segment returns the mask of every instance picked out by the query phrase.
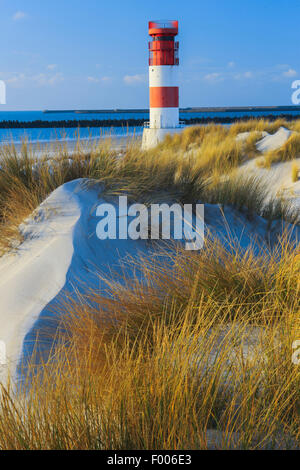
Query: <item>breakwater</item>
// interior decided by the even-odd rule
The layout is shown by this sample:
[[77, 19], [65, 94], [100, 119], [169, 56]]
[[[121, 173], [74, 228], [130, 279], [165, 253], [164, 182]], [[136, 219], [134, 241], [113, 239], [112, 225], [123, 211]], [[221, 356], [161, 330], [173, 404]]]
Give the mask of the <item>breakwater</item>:
[[[139, 127], [144, 125], [144, 119], [133, 119], [104, 119], [62, 120], [56, 120], [52, 121], [44, 120], [22, 121], [12, 120], [6, 120], [0, 121], [0, 129], [16, 129], [45, 128], [89, 128], [132, 127]], [[187, 119], [181, 118], [185, 125], [202, 124], [208, 124], [212, 123], [219, 124], [231, 124], [237, 122], [245, 121], [251, 119], [266, 119], [272, 121], [281, 118], [290, 121], [300, 118], [300, 111], [299, 114], [270, 114], [255, 116], [251, 115], [235, 116], [223, 116], [219, 117], [215, 116], [209, 117], [208, 116], [191, 118]]]

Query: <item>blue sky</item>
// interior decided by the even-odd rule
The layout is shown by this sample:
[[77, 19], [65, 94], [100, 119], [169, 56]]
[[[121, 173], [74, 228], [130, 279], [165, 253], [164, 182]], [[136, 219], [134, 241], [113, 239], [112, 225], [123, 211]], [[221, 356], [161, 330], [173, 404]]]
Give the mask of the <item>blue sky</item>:
[[182, 107], [197, 106], [287, 105], [291, 104], [291, 85], [293, 80], [300, 79], [299, 29], [300, 13], [300, 0], [294, 0], [151, 0], [147, 1], [137, 0], [0, 0], [1, 61], [0, 66], [0, 79], [7, 83], [7, 105], [0, 105], [0, 111], [11, 110], [129, 108], [148, 108], [147, 59], [147, 23], [149, 19], [178, 19], [180, 30], [180, 103]]

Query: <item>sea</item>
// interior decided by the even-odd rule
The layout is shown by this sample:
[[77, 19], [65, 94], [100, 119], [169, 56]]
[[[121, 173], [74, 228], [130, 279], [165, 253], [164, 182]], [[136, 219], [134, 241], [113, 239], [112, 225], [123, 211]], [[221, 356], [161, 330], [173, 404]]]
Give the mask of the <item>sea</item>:
[[[58, 127], [58, 128], [0, 129], [0, 144], [12, 143], [20, 144], [25, 140], [34, 143], [40, 142], [42, 143], [53, 142], [58, 140], [71, 141], [77, 140], [79, 135], [80, 139], [101, 138], [108, 135], [119, 137], [124, 136], [142, 135], [143, 126], [133, 127], [122, 126], [110, 128], [106, 127], [96, 128], [68, 128]], [[102, 111], [98, 113], [88, 112], [90, 113], [62, 112], [24, 111], [2, 111], [0, 114], [0, 121], [14, 121], [27, 122], [39, 120], [46, 121], [88, 120], [116, 120], [139, 119], [145, 121], [149, 120], [149, 112], [121, 112], [106, 112]], [[280, 110], [261, 110], [253, 108], [244, 111], [213, 111], [205, 112], [185, 111], [180, 114], [180, 119], [184, 119], [212, 117], [238, 117], [247, 116], [258, 117], [268, 115], [279, 115], [284, 113]], [[292, 115], [299, 116], [299, 111], [289, 110], [287, 114]]]

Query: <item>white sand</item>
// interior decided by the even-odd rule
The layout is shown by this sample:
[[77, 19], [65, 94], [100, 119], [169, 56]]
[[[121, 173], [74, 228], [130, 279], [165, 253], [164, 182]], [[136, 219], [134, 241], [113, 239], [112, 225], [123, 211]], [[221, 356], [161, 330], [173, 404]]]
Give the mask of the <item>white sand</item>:
[[67, 271], [71, 262], [73, 251], [72, 236], [74, 227], [80, 216], [80, 209], [75, 196], [68, 188], [74, 187], [76, 183], [72, 182], [61, 187], [54, 191], [48, 199], [44, 201], [35, 213], [35, 217], [23, 225], [22, 230], [26, 239], [15, 253], [10, 253], [0, 258], [0, 339], [6, 343], [6, 351], [9, 364], [15, 364], [20, 355], [25, 335], [34, 323], [43, 307], [53, 298], [64, 285]]
[[99, 280], [94, 274], [97, 269], [107, 273], [111, 269], [116, 268], [119, 261], [127, 254], [138, 255], [138, 248], [146, 249], [146, 241], [120, 240], [110, 240], [100, 241], [96, 236], [96, 225], [99, 220], [95, 215], [97, 204], [104, 201], [99, 198], [99, 187], [88, 189], [82, 186], [83, 180], [76, 180], [65, 184], [54, 191], [21, 227], [25, 240], [15, 252], [6, 254], [0, 260], [0, 339], [6, 343], [8, 362], [12, 369], [20, 357], [25, 335], [30, 331], [41, 312], [51, 300], [56, 298], [63, 287], [71, 291], [80, 283], [80, 279], [90, 287], [99, 287]]
[[260, 140], [256, 145], [257, 149], [261, 152], [264, 153], [271, 150], [275, 150], [281, 147], [288, 139], [292, 133], [290, 130], [283, 127], [280, 127], [276, 133], [271, 135], [267, 135]]
[[[260, 179], [264, 180], [268, 189], [268, 198], [282, 198], [289, 201], [296, 210], [300, 210], [300, 179], [294, 183], [292, 180], [292, 165], [296, 163], [300, 171], [300, 158], [290, 161], [272, 164], [271, 168], [262, 168], [258, 166], [259, 161], [265, 160], [263, 155], [260, 157], [254, 158], [247, 161], [238, 169], [239, 173], [249, 176], [252, 175]], [[257, 149], [263, 154], [271, 150], [279, 149], [288, 139], [294, 132], [282, 127], [273, 135], [268, 134], [257, 142]], [[250, 133], [248, 132], [244, 132], [237, 135], [237, 141], [245, 141]]]
[[[250, 131], [246, 131], [246, 132], [239, 133], [236, 137], [236, 141], [239, 142], [245, 142], [251, 133]], [[263, 138], [269, 135], [267, 132], [264, 131], [261, 133]]]
[[[28, 146], [34, 156], [39, 158], [44, 156], [51, 158], [57, 155], [57, 151], [63, 152], [66, 154], [71, 155], [75, 152], [78, 146], [78, 141], [74, 140], [69, 140], [59, 139], [56, 141], [43, 142], [39, 141], [32, 142], [28, 141]], [[80, 141], [80, 148], [82, 152], [89, 153], [94, 148], [102, 143], [109, 141], [112, 148], [120, 151], [126, 148], [126, 146], [134, 141], [140, 144], [141, 140], [141, 135], [116, 135], [108, 136], [110, 135], [99, 138], [97, 137], [86, 139], [82, 138]], [[22, 147], [22, 143], [16, 143], [15, 146], [17, 153], [21, 153]], [[0, 142], [0, 151], [4, 151], [8, 144]]]
[[250, 160], [245, 163], [240, 167], [239, 172], [240, 172], [249, 176], [252, 175], [258, 178], [265, 180], [268, 190], [269, 197], [278, 198], [282, 198], [289, 201], [295, 209], [300, 211], [300, 179], [294, 183], [292, 180], [292, 165], [296, 163], [300, 171], [300, 158], [293, 160], [295, 161], [281, 162], [273, 165], [269, 168], [261, 168], [257, 166], [257, 161], [259, 161], [260, 157], [257, 158]]

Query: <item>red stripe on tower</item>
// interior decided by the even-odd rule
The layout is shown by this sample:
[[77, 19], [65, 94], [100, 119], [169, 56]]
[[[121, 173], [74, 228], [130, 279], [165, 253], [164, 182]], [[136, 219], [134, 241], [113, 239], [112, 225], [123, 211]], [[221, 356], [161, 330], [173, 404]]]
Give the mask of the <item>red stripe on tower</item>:
[[178, 108], [179, 104], [179, 88], [170, 86], [171, 87], [150, 87], [150, 108], [170, 107], [174, 108]]

